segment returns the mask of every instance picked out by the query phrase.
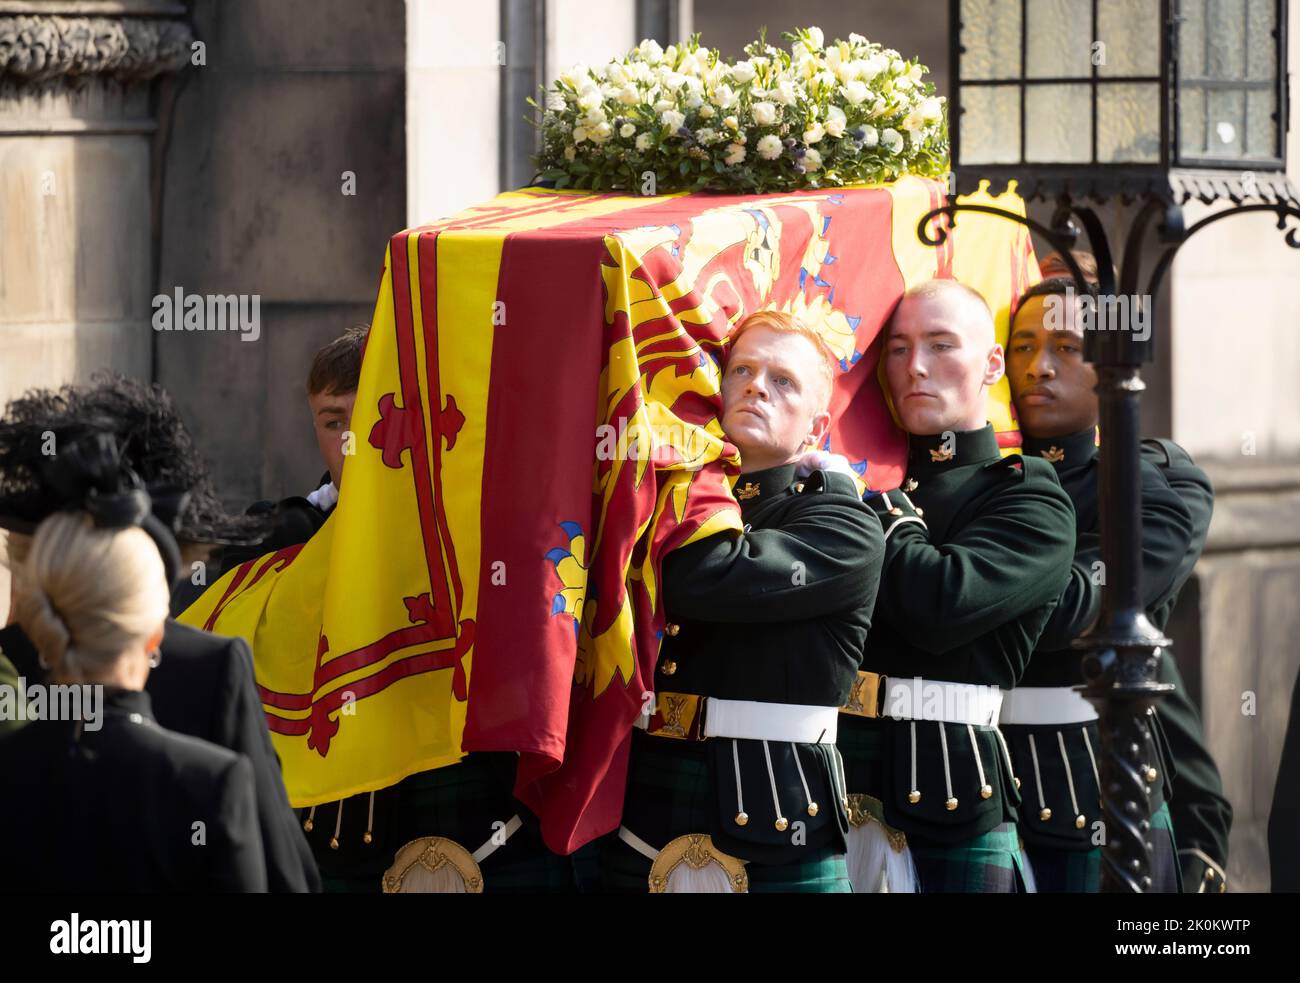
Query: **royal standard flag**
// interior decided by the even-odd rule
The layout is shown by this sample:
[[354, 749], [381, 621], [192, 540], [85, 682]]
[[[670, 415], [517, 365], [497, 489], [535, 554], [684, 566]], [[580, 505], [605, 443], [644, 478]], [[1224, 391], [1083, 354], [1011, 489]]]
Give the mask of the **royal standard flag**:
[[[517, 795], [539, 815], [550, 848], [566, 853], [619, 825], [631, 727], [649, 697], [664, 620], [659, 579], [663, 556], [680, 545], [741, 525], [731, 490], [741, 463], [719, 428], [721, 366], [728, 330], [753, 310], [777, 307], [814, 321], [839, 360], [828, 447], [852, 460], [866, 487], [893, 488], [901, 478], [906, 449], [877, 378], [882, 328], [905, 288], [934, 276], [957, 278], [987, 297], [1005, 343], [1010, 307], [1038, 273], [1024, 228], [990, 216], [964, 213], [938, 249], [917, 240], [918, 221], [944, 200], [940, 184], [911, 177], [890, 185], [759, 196], [693, 194], [647, 197], [524, 189], [391, 239], [363, 364], [338, 506], [309, 543], [244, 563], [211, 587], [181, 620], [250, 641], [265, 711], [293, 805], [307, 806], [390, 785], [411, 774], [452, 764], [469, 751], [518, 751]], [[1018, 444], [1005, 381], [991, 395], [990, 416], [1006, 448]], [[999, 205], [1023, 208], [1010, 194]]]

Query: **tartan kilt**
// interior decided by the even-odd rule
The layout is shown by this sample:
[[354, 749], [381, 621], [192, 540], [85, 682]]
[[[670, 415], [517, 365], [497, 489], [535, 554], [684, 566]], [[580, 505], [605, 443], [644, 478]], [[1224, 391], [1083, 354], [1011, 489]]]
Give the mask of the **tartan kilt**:
[[[712, 786], [704, 742], [687, 742], [651, 737], [636, 729], [632, 734], [633, 746], [623, 813], [623, 825], [657, 850], [677, 837], [690, 833], [710, 833], [715, 820], [717, 796]], [[831, 848], [812, 848], [791, 863], [767, 864], [751, 861], [745, 865], [751, 892], [839, 893], [851, 891], [844, 854]], [[648, 893], [651, 861], [612, 834], [600, 839], [600, 881], [603, 892]]]
[[[382, 879], [401, 847], [419, 837], [441, 836], [455, 841], [472, 853], [487, 842], [499, 827], [517, 814], [524, 823], [507, 841], [480, 863], [485, 893], [518, 892], [571, 892], [576, 889], [571, 859], [551, 853], [542, 842], [537, 820], [512, 795], [515, 755], [471, 754], [456, 764], [412, 776], [376, 793], [371, 844], [364, 844], [361, 836], [369, 823], [370, 793], [355, 795], [343, 801], [341, 823], [336, 802], [317, 807], [310, 836], [326, 892], [371, 893], [382, 891]], [[337, 824], [340, 830], [338, 850], [327, 846]], [[299, 810], [300, 820], [308, 810]]]
[[[750, 893], [852, 893], [844, 854], [832, 852], [831, 847], [813, 851], [805, 860], [787, 864], [770, 865], [751, 862], [746, 865]], [[652, 862], [618, 838], [615, 833], [599, 840], [602, 891], [609, 893], [648, 893]], [[659, 849], [666, 844], [651, 844]]]
[[1152, 884], [1151, 893], [1180, 893], [1182, 889], [1182, 880], [1170, 807], [1167, 802], [1163, 802], [1152, 817]]
[[1101, 850], [1095, 847], [1087, 851], [1051, 849], [1026, 842], [1025, 850], [1033, 870], [1037, 893], [1097, 893], [1100, 889]]
[[[1026, 851], [1033, 868], [1038, 893], [1095, 893], [1100, 891], [1101, 852], [1098, 847], [1086, 852], [1049, 849], [1026, 843]], [[1168, 802], [1161, 804], [1152, 817], [1152, 893], [1177, 893], [1181, 891], [1181, 874]]]
[[920, 893], [1023, 893], [1025, 889], [1024, 874], [1021, 868], [1019, 838], [1016, 826], [1013, 822], [1004, 822], [988, 832], [955, 845], [928, 843], [909, 836], [909, 844], [918, 875]]

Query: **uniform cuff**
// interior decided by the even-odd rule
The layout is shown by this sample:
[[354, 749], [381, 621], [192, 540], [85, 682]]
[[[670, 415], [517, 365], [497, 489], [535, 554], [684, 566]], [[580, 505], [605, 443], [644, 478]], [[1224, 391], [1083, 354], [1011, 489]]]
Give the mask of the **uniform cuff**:
[[896, 529], [913, 523], [926, 529], [922, 510], [918, 509], [900, 488], [886, 492], [881, 492], [863, 501], [877, 513], [882, 525], [886, 542]]

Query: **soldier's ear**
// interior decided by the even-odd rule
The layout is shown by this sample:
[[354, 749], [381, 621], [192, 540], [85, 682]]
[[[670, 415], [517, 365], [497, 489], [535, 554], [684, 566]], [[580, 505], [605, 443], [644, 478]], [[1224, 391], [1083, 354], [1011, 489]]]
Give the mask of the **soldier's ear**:
[[984, 385], [991, 386], [997, 383], [1005, 374], [1005, 356], [1003, 348], [1000, 344], [996, 344], [989, 350], [983, 380]]

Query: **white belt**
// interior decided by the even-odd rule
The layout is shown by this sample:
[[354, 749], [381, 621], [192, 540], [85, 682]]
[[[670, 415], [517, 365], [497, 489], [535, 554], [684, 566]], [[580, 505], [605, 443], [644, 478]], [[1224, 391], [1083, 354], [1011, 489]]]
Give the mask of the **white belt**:
[[[705, 712], [703, 734], [704, 738], [727, 738], [804, 743], [835, 744], [839, 717], [839, 707], [800, 705], [703, 697], [701, 701]], [[647, 730], [649, 719], [643, 713], [634, 720], [637, 727]]]
[[910, 679], [889, 677], [887, 681], [883, 714], [894, 719], [939, 721], [980, 726], [997, 726], [1004, 693], [997, 686], [948, 682], [914, 677]]
[[1098, 714], [1094, 706], [1073, 687], [1020, 687], [1006, 693], [1004, 699], [1000, 716], [1000, 724], [1033, 725], [1070, 724], [1098, 720]]

